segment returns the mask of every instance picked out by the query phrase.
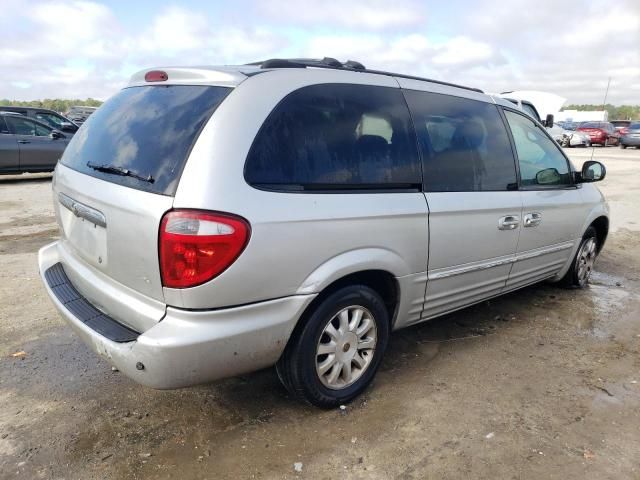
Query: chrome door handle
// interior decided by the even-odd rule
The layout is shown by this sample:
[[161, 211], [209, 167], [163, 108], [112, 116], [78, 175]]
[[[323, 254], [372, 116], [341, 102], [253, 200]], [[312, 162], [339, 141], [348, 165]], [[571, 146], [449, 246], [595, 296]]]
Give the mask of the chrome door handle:
[[27, 140], [21, 140], [23, 139], [19, 140], [18, 139], [17, 143], [22, 144], [28, 144], [31, 142]]
[[516, 215], [506, 215], [508, 216], [501, 217], [498, 222], [498, 229], [503, 230], [512, 230], [517, 228], [520, 223], [520, 218]]
[[535, 212], [531, 212], [533, 213], [529, 213], [524, 216], [524, 227], [534, 227], [540, 224], [542, 220], [542, 216], [541, 213]]

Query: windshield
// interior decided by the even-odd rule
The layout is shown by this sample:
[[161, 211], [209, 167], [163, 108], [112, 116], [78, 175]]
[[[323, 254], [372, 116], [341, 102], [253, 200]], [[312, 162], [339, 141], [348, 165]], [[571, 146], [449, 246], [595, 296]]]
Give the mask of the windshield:
[[[183, 168], [192, 146], [204, 125], [231, 89], [224, 87], [176, 85], [168, 86], [127, 87], [110, 99], [91, 115], [71, 141], [65, 151], [61, 163], [82, 173], [129, 187], [166, 195], [173, 195]], [[117, 174], [126, 170], [135, 172], [136, 176]], [[153, 181], [143, 181], [149, 177]]]

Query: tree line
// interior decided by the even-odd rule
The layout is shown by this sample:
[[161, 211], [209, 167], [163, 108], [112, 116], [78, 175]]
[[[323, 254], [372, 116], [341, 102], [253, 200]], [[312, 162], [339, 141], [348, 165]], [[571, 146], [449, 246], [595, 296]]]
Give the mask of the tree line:
[[43, 108], [55, 111], [61, 113], [67, 112], [71, 106], [87, 106], [98, 107], [104, 102], [91, 98], [85, 99], [50, 99], [26, 101], [20, 101], [5, 99], [0, 99], [0, 106], [17, 106]]
[[[603, 107], [608, 113], [608, 120], [640, 120], [640, 105], [626, 105], [616, 106], [611, 104], [607, 104]], [[566, 105], [563, 110], [594, 111], [601, 111], [603, 108], [602, 104], [597, 105], [595, 104], [573, 104], [571, 105]]]

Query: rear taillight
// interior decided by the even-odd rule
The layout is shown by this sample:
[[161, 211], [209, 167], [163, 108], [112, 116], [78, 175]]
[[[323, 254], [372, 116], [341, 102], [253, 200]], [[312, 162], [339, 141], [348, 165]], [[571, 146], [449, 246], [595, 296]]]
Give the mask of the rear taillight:
[[144, 76], [146, 82], [153, 82], [166, 81], [168, 80], [168, 76], [166, 72], [162, 71], [154, 70], [156, 71], [149, 71], [145, 74], [145, 78]]
[[160, 267], [163, 286], [173, 288], [183, 288], [192, 287], [209, 281], [224, 271], [236, 260], [247, 244], [250, 233], [250, 226], [244, 219], [231, 215], [188, 210], [174, 210], [165, 214], [161, 222], [159, 239]]

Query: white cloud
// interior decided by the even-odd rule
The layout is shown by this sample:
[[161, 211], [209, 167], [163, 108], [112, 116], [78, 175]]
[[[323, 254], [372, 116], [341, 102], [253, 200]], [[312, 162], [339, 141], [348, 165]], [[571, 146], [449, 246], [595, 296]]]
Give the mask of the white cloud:
[[357, 0], [300, 0], [293, 2], [289, 0], [265, 0], [260, 3], [260, 8], [266, 15], [279, 22], [284, 20], [297, 24], [324, 25], [334, 27], [343, 27], [357, 29], [362, 28], [376, 30], [417, 26], [424, 22], [426, 7], [416, 1], [408, 0], [397, 0], [393, 2], [386, 0], [371, 0], [367, 1]]
[[474, 86], [490, 91], [521, 89], [547, 90], [569, 98], [570, 103], [601, 103], [608, 77], [612, 77], [609, 99], [612, 103], [640, 103], [640, 3], [636, 0], [618, 0], [614, 2], [566, 0], [559, 5], [556, 0], [537, 0], [534, 8], [529, 0], [513, 0], [507, 5], [496, 0], [476, 0], [467, 7], [459, 0], [425, 6], [416, 0], [355, 1], [303, 0], [293, 3], [283, 0], [242, 0], [230, 6], [188, 8], [185, 2], [164, 6], [160, 0], [151, 6], [132, 2], [131, 10], [137, 13], [136, 22], [118, 15], [106, 2], [71, 0], [32, 0], [27, 4], [19, 0], [1, 0], [0, 33], [0, 98], [31, 99], [53, 97], [75, 98], [90, 96], [104, 99], [122, 87], [135, 70], [150, 66], [175, 65], [235, 64], [272, 57], [332, 56], [342, 60], [358, 60], [370, 68], [390, 70]]
[[170, 7], [153, 19], [151, 26], [141, 35], [135, 45], [142, 50], [151, 51], [161, 51], [170, 55], [201, 47], [209, 39], [208, 22], [206, 17], [198, 13], [190, 11], [180, 7]]
[[179, 64], [201, 64], [208, 61], [216, 63], [239, 63], [259, 59], [278, 48], [282, 42], [279, 36], [263, 28], [251, 27], [242, 28], [231, 25], [214, 24], [203, 12], [172, 6], [160, 12], [152, 21], [151, 26], [140, 35], [131, 40], [130, 51], [145, 55], [147, 60], [168, 61], [175, 63], [177, 59]]
[[494, 52], [491, 46], [485, 43], [473, 40], [466, 37], [455, 37], [443, 45], [438, 54], [431, 59], [435, 65], [443, 65], [448, 66], [457, 65], [482, 64], [491, 60], [494, 56]]

